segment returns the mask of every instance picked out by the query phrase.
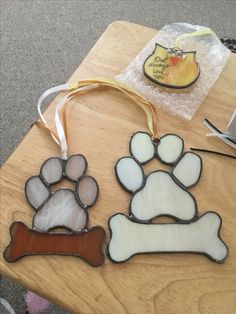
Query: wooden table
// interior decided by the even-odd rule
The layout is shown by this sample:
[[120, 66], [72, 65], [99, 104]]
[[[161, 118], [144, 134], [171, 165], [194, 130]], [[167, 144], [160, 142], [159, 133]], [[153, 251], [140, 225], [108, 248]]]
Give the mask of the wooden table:
[[[107, 259], [102, 267], [94, 268], [89, 266], [77, 257], [41, 256], [24, 258], [16, 263], [10, 264], [3, 260], [2, 253], [10, 239], [8, 228], [14, 220], [21, 220], [30, 226], [34, 212], [24, 199], [24, 184], [28, 177], [38, 173], [40, 165], [47, 157], [60, 155], [57, 147], [42, 129], [34, 125], [1, 169], [1, 250], [0, 261], [2, 274], [69, 310], [76, 313], [232, 313], [236, 313], [236, 160], [210, 155], [203, 155], [204, 169], [200, 183], [190, 190], [197, 199], [200, 214], [208, 210], [215, 210], [223, 217], [223, 224], [221, 234], [231, 251], [225, 263], [221, 265], [209, 261], [206, 257], [195, 255], [170, 255], [166, 254], [154, 255], [140, 255], [121, 265], [113, 264]], [[107, 231], [107, 219], [116, 212], [127, 212], [130, 195], [122, 190], [115, 178], [113, 166], [118, 158], [128, 154], [128, 144], [131, 134], [139, 130], [147, 130], [145, 118], [141, 110], [116, 91], [97, 92], [88, 95], [84, 95], [72, 101], [69, 106], [69, 137], [70, 153], [84, 153], [89, 163], [89, 173], [98, 180], [101, 192], [97, 204], [89, 210], [90, 216], [90, 225], [101, 224]], [[162, 110], [158, 110], [158, 128], [161, 135], [170, 132], [177, 133], [185, 139], [186, 147], [203, 147], [227, 152], [233, 154], [233, 150], [217, 139], [206, 139], [206, 130], [201, 123], [206, 116], [223, 130], [226, 126], [233, 111], [236, 102], [236, 56], [232, 56], [225, 67], [223, 72], [192, 120], [188, 122], [168, 114]], [[111, 24], [70, 79], [72, 81], [95, 76], [114, 76], [124, 69], [145, 44], [155, 35], [155, 30], [123, 21], [119, 21]], [[164, 167], [155, 159], [144, 167], [148, 171]], [[55, 101], [48, 108], [46, 115], [51, 122]]]

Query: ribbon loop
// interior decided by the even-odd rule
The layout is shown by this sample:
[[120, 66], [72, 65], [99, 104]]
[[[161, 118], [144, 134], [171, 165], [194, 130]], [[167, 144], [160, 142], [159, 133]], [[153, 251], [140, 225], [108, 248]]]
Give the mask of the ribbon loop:
[[[152, 103], [151, 103], [140, 94], [128, 85], [121, 83], [116, 80], [112, 78], [98, 77], [89, 79], [75, 82], [71, 84], [65, 84], [54, 87], [44, 92], [39, 99], [37, 106], [40, 117], [42, 121], [39, 125], [43, 125], [50, 133], [55, 142], [60, 146], [61, 150], [61, 156], [63, 159], [67, 159], [68, 146], [67, 141], [66, 111], [66, 105], [69, 100], [73, 97], [85, 93], [87, 93], [92, 90], [97, 90], [103, 87], [113, 88], [123, 93], [141, 108], [144, 112], [146, 116], [147, 120], [148, 127], [152, 136], [153, 141], [154, 140], [158, 139], [156, 126], [157, 116], [156, 109]], [[53, 93], [59, 91], [70, 91], [70, 93], [63, 97], [59, 102], [56, 107], [55, 114], [55, 123], [57, 134], [49, 127], [47, 122], [41, 111], [41, 106], [45, 98], [49, 95]], [[63, 112], [63, 123], [60, 116]]]
[[179, 49], [180, 41], [186, 38], [192, 38], [198, 36], [206, 35], [211, 34], [215, 34], [212, 29], [208, 28], [204, 28], [206, 29], [196, 31], [189, 33], [185, 33], [181, 34], [176, 38], [175, 43], [175, 47], [178, 47]]

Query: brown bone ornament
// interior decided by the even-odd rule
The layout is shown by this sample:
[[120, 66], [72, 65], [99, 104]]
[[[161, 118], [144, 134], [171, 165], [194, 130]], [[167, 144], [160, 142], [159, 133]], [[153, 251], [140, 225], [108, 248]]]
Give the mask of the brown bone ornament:
[[102, 251], [102, 245], [105, 240], [105, 233], [104, 229], [98, 226], [92, 228], [86, 232], [75, 232], [70, 234], [66, 233], [54, 233], [40, 232], [31, 229], [21, 222], [15, 222], [10, 226], [11, 242], [4, 252], [4, 258], [9, 262], [14, 262], [25, 256], [32, 255], [70, 255], [80, 257], [92, 266], [98, 266], [103, 264], [105, 257]]

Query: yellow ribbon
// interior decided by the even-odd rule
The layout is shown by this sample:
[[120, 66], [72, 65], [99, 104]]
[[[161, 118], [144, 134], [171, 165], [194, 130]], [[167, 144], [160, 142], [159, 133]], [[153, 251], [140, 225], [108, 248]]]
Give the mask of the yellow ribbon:
[[[66, 115], [66, 105], [71, 98], [83, 94], [88, 93], [92, 90], [98, 90], [104, 87], [116, 89], [124, 94], [129, 98], [136, 104], [145, 112], [147, 120], [148, 127], [150, 131], [153, 140], [158, 139], [156, 122], [157, 124], [157, 114], [156, 109], [152, 103], [151, 103], [145, 98], [131, 87], [112, 78], [106, 77], [97, 77], [88, 79], [74, 82], [70, 84], [65, 84], [58, 87], [53, 88], [45, 92], [41, 98], [39, 108], [39, 110], [42, 121], [35, 122], [35, 124], [44, 127], [51, 135], [53, 139], [60, 147], [62, 152], [62, 156], [67, 156], [67, 142], [68, 144], [67, 136], [68, 138]], [[70, 91], [70, 93], [61, 100], [62, 104], [57, 105], [62, 108], [62, 129], [60, 126], [60, 136], [50, 127], [48, 125], [42, 113], [40, 108], [43, 101], [51, 92], [55, 92], [56, 90], [61, 91]], [[57, 127], [60, 121], [57, 121]]]
[[94, 90], [99, 89], [103, 87], [107, 87], [115, 89], [123, 93], [132, 100], [145, 112], [148, 126], [152, 136], [153, 141], [158, 138], [157, 133], [157, 129], [156, 125], [157, 119], [157, 114], [156, 109], [152, 103], [151, 103], [145, 98], [131, 87], [112, 78], [106, 77], [96, 77], [89, 79], [71, 83], [69, 88], [71, 90], [86, 87], [91, 87], [91, 89], [74, 91], [76, 93], [72, 97], [79, 94], [88, 92], [92, 89]]
[[175, 47], [179, 47], [179, 45], [180, 41], [186, 38], [190, 38], [198, 36], [206, 35], [211, 34], [216, 34], [209, 28], [205, 28], [207, 29], [197, 31], [190, 33], [184, 33], [178, 36], [175, 41]]

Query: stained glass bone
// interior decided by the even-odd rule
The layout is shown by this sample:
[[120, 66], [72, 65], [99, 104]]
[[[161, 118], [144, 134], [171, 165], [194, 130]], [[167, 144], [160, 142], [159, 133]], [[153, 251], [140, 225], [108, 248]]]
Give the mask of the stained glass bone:
[[124, 262], [134, 255], [142, 253], [195, 253], [204, 254], [217, 263], [222, 263], [228, 255], [228, 248], [222, 240], [219, 235], [221, 224], [221, 219], [219, 215], [213, 212], [207, 212], [192, 223], [176, 224], [146, 224], [135, 222], [123, 214], [115, 214], [109, 221], [109, 225], [111, 232], [111, 239], [108, 248], [108, 254], [112, 261], [117, 262]]
[[102, 246], [105, 240], [105, 230], [97, 225], [86, 232], [75, 232], [70, 234], [66, 233], [51, 233], [39, 232], [35, 230], [29, 229], [26, 225], [21, 222], [15, 222], [10, 226], [11, 242], [4, 252], [4, 258], [9, 262], [14, 262], [25, 256], [30, 255], [68, 255], [80, 257], [91, 265], [94, 266], [98, 266], [103, 264], [105, 257], [102, 250]]

